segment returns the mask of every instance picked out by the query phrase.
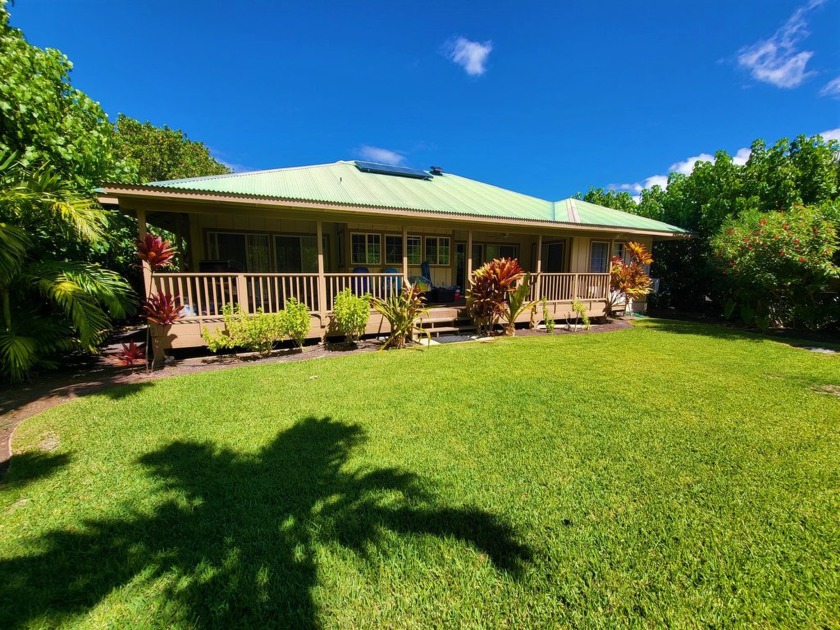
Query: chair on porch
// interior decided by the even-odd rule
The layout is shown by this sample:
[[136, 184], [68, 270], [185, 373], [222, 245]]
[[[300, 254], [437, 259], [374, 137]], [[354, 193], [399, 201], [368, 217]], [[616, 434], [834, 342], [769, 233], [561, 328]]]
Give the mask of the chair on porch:
[[[368, 292], [369, 281], [367, 277], [360, 277], [351, 279], [352, 292], [356, 295], [363, 295]], [[364, 276], [370, 273], [368, 267], [353, 267], [352, 273]]]
[[399, 294], [402, 290], [402, 278], [401, 271], [395, 268], [383, 268], [383, 273], [395, 275], [395, 278], [386, 278], [386, 294], [390, 295], [394, 293]]

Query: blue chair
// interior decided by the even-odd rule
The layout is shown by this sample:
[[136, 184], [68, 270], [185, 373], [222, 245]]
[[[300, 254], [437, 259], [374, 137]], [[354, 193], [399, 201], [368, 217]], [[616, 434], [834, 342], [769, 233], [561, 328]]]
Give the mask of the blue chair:
[[[351, 280], [352, 292], [356, 295], [363, 295], [368, 292], [368, 278], [364, 277]], [[356, 267], [351, 271], [355, 274], [365, 275], [369, 274], [369, 269], [366, 267]]]
[[395, 278], [387, 278], [386, 291], [388, 295], [394, 293], [399, 294], [402, 289], [402, 278], [401, 271], [395, 268], [386, 268], [382, 271], [387, 274], [392, 274], [396, 276]]

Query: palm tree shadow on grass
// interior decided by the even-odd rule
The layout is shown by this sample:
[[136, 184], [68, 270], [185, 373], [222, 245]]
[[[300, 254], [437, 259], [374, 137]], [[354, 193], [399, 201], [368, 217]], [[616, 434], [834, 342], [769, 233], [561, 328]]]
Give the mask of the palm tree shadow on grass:
[[359, 426], [310, 417], [278, 435], [271, 444], [248, 457], [207, 443], [177, 442], [143, 457], [140, 462], [160, 484], [160, 491], [174, 497], [147, 514], [136, 513], [124, 519], [86, 521], [80, 531], [53, 531], [32, 544], [40, 553], [0, 562], [5, 584], [0, 599], [0, 627], [16, 627], [36, 620], [50, 625], [88, 611], [112, 591], [128, 583], [163, 579], [167, 609], [158, 618], [164, 623], [183, 623], [196, 626], [261, 626], [314, 627], [320, 624], [311, 591], [317, 584], [316, 545], [334, 541], [361, 554], [380, 543], [384, 531], [457, 538], [486, 554], [499, 571], [517, 573], [531, 556], [530, 550], [518, 541], [513, 529], [488, 512], [473, 508], [435, 507], [435, 499], [414, 474], [391, 468], [355, 472], [344, 469], [351, 450], [365, 439]]

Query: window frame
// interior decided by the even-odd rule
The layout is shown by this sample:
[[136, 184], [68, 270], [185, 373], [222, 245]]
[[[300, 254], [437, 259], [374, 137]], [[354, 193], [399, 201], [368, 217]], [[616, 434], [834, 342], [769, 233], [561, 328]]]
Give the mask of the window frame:
[[[452, 259], [452, 240], [450, 236], [426, 236], [424, 239], [424, 247], [422, 252], [430, 266], [441, 267], [450, 267]], [[441, 262], [441, 241], [446, 240], [446, 262]], [[434, 248], [435, 258], [430, 260], [429, 253], [429, 249], [430, 241], [436, 241]]]
[[[590, 241], [589, 254], [589, 273], [607, 273], [609, 272], [611, 257], [610, 240], [591, 239]], [[604, 269], [600, 270], [595, 270], [593, 263], [593, 249], [596, 244], [604, 245], [605, 249]]]
[[[349, 258], [351, 266], [364, 265], [370, 265], [381, 266], [384, 258], [383, 253], [383, 244], [384, 240], [382, 234], [378, 232], [370, 232], [350, 231], [350, 247]], [[353, 236], [363, 236], [365, 247], [365, 260], [359, 260], [355, 258], [355, 251], [353, 245]], [[378, 241], [379, 249], [379, 256], [378, 260], [372, 260], [370, 253], [371, 237], [375, 237]]]

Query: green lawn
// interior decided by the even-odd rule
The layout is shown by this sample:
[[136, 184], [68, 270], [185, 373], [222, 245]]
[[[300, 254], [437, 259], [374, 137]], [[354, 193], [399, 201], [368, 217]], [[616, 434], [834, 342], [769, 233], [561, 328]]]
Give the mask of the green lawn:
[[15, 434], [15, 458], [0, 494], [0, 627], [71, 625], [347, 627], [692, 625], [835, 626], [840, 616], [840, 397], [818, 390], [840, 383], [840, 357], [816, 354], [752, 336], [691, 324], [648, 320], [615, 334], [537, 337], [228, 370], [123, 387], [64, 405], [25, 422]]

